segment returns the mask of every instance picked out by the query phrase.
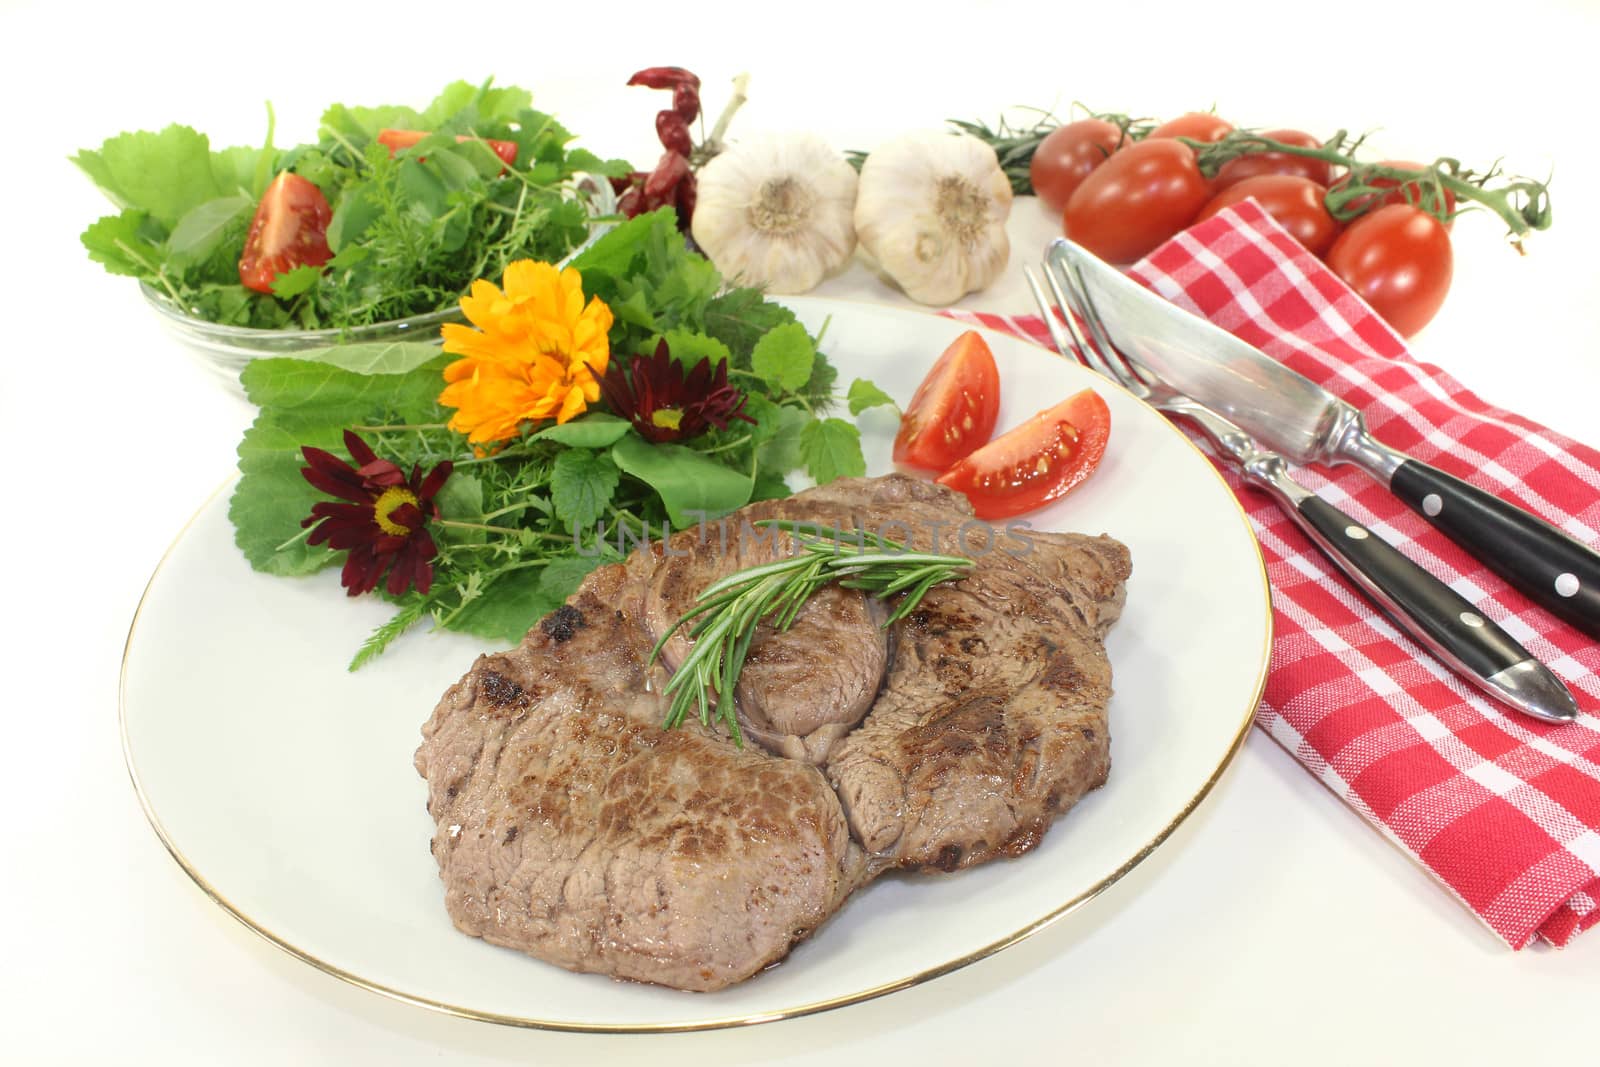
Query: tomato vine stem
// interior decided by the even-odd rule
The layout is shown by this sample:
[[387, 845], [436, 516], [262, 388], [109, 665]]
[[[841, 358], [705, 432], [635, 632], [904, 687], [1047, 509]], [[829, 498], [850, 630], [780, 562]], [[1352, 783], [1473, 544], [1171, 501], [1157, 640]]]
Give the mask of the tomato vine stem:
[[1252, 131], [1236, 130], [1214, 143], [1179, 138], [1195, 151], [1202, 174], [1209, 178], [1228, 162], [1248, 155], [1271, 152], [1321, 160], [1346, 169], [1326, 194], [1325, 203], [1331, 216], [1344, 222], [1373, 209], [1398, 188], [1408, 202], [1447, 223], [1464, 209], [1450, 206], [1449, 192], [1458, 204], [1476, 205], [1494, 213], [1507, 225], [1512, 245], [1522, 252], [1521, 239], [1531, 231], [1548, 229], [1552, 222], [1548, 183], [1524, 177], [1511, 177], [1495, 188], [1488, 183], [1501, 176], [1498, 162], [1481, 175], [1463, 167], [1459, 160], [1441, 156], [1428, 166], [1414, 167], [1358, 161], [1352, 152], [1365, 138], [1352, 140], [1343, 129], [1317, 149], [1288, 144]]

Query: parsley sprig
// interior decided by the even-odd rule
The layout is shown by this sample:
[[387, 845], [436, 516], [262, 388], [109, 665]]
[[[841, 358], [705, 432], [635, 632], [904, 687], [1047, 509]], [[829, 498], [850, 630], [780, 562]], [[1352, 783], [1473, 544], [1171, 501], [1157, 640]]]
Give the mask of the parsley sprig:
[[734, 691], [759, 623], [771, 617], [774, 630], [787, 631], [810, 596], [830, 581], [883, 599], [902, 594], [902, 599], [883, 624], [885, 628], [914, 610], [933, 585], [963, 577], [974, 563], [962, 556], [910, 552], [903, 544], [862, 529], [848, 532], [790, 520], [762, 520], [755, 524], [790, 533], [798, 550], [794, 555], [741, 570], [716, 581], [699, 594], [696, 605], [663, 634], [650, 653], [653, 664], [671, 636], [686, 625], [695, 644], [663, 690], [673, 698], [664, 725], [668, 730], [679, 726], [692, 710], [705, 726], [711, 723], [710, 693], [716, 694], [717, 716], [738, 743], [743, 744], [735, 710]]

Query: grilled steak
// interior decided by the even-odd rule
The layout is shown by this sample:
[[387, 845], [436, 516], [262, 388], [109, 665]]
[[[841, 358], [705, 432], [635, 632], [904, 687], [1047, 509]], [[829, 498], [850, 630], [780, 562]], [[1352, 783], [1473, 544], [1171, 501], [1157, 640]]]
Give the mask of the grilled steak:
[[735, 745], [692, 721], [673, 731], [663, 731], [665, 669], [645, 666], [653, 642], [640, 623], [644, 589], [621, 565], [598, 570], [576, 595], [510, 652], [482, 657], [445, 695], [426, 726], [416, 764], [429, 783], [428, 808], [438, 825], [431, 846], [445, 883], [445, 906], [459, 930], [566, 967], [696, 990], [714, 990], [747, 977], [780, 957], [833, 912], [864, 875], [863, 853], [851, 839], [838, 800], [814, 765]]
[[[862, 719], [879, 690], [888, 661], [888, 632], [880, 625], [887, 613], [880, 602], [832, 585], [819, 590], [802, 608], [788, 631], [780, 635], [767, 625], [758, 626], [736, 689], [742, 731], [771, 752], [820, 764], [835, 741]], [[794, 546], [789, 535], [757, 525], [764, 519], [794, 514], [792, 505], [767, 502], [748, 507], [713, 535], [696, 530], [679, 532], [670, 543], [671, 552], [634, 556], [634, 567], [646, 570], [645, 624], [657, 638], [690, 609], [703, 588], [728, 574], [793, 554]], [[693, 645], [681, 629], [663, 647], [663, 657], [671, 669], [681, 662]]]
[[[889, 867], [948, 870], [1032, 849], [1055, 816], [1105, 779], [1109, 760], [1105, 711], [1111, 677], [1100, 640], [1120, 611], [1128, 551], [1112, 539], [1030, 532], [1001, 546], [961, 525], [972, 517], [964, 499], [929, 482], [893, 476], [846, 481], [742, 510], [733, 523], [780, 515], [844, 529], [858, 526], [929, 549], [973, 555], [978, 565], [962, 581], [935, 588], [889, 636], [877, 624], [882, 608], [837, 587], [817, 594], [787, 633], [759, 632], [737, 694], [742, 731], [761, 742], [738, 748], [724, 733], [693, 722], [664, 731], [666, 664], [646, 665], [652, 646], [702, 588], [718, 577], [785, 550], [781, 538], [764, 544], [687, 532], [593, 573], [565, 607], [540, 622], [514, 651], [482, 657], [444, 697], [425, 726], [415, 765], [426, 780], [447, 909], [460, 930], [567, 967], [695, 990], [721, 989], [777, 961], [828, 917], [858, 885]], [[675, 636], [663, 658], [679, 663], [690, 646]]]

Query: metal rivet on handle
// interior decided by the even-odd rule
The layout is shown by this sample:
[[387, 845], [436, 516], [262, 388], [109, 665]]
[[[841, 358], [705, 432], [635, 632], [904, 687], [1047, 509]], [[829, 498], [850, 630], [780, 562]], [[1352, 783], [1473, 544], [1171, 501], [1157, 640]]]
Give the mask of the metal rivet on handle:
[[1422, 501], [1422, 507], [1424, 514], [1430, 517], [1436, 517], [1442, 512], [1443, 504], [1441, 497], [1437, 494], [1430, 493], [1425, 496]]
[[1462, 612], [1459, 617], [1461, 622], [1470, 627], [1477, 628], [1484, 626], [1484, 619], [1480, 616], [1472, 612]]
[[1557, 594], [1565, 598], [1569, 598], [1577, 594], [1580, 589], [1579, 579], [1573, 573], [1562, 573], [1555, 579], [1555, 590]]
[[1365, 539], [1369, 536], [1369, 532], [1363, 527], [1356, 525], [1351, 525], [1346, 527], [1344, 532], [1347, 537], [1354, 540], [1361, 540]]

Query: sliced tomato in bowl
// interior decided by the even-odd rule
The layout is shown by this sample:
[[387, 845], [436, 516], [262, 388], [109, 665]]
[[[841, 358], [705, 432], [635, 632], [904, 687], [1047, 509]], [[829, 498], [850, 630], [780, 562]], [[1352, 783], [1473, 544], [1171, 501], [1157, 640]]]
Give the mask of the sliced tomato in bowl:
[[902, 417], [892, 453], [895, 463], [942, 472], [989, 440], [995, 426], [1000, 402], [1000, 379], [992, 351], [979, 333], [969, 330], [957, 337], [942, 353], [918, 387]]
[[277, 175], [264, 193], [250, 224], [239, 264], [239, 279], [247, 288], [271, 294], [273, 280], [279, 275], [300, 266], [325, 264], [332, 254], [325, 235], [333, 214], [325, 196], [314, 183], [288, 170]]
[[1102, 397], [1092, 389], [1085, 389], [1044, 411], [971, 453], [936, 480], [941, 484], [966, 494], [978, 519], [1006, 518], [1031, 511], [1063, 496], [1087, 478], [1097, 468], [1104, 454], [1110, 434], [1110, 412]]

